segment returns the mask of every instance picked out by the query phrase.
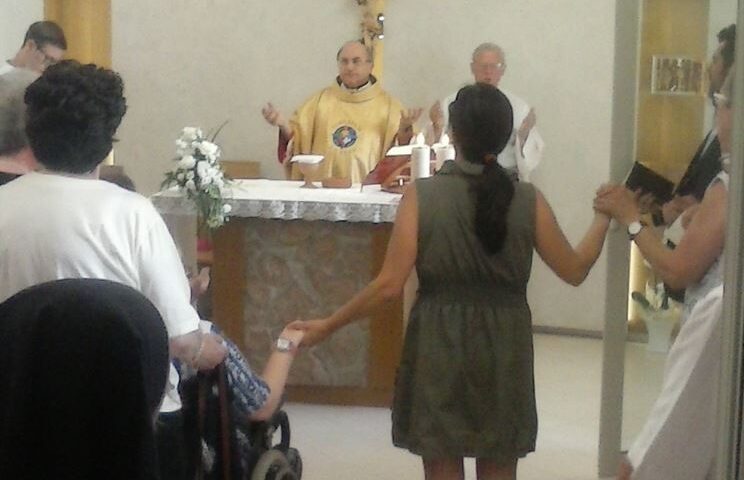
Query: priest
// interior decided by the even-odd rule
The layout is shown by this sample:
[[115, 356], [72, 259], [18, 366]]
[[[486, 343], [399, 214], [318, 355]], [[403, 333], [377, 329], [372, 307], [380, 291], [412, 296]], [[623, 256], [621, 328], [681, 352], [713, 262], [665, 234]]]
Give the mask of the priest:
[[[498, 156], [498, 162], [516, 180], [529, 181], [530, 174], [541, 161], [544, 145], [542, 138], [535, 127], [536, 121], [536, 116], [533, 109], [523, 99], [499, 86], [500, 81], [506, 70], [506, 64], [505, 55], [501, 47], [492, 43], [482, 43], [472, 53], [471, 72], [476, 83], [486, 83], [498, 88], [506, 95], [512, 106], [514, 131], [506, 147]], [[448, 126], [448, 107], [455, 97], [456, 91], [444, 99], [434, 103], [429, 112], [431, 122], [427, 129], [427, 141], [432, 144], [438, 142], [442, 134], [447, 132]]]
[[361, 182], [383, 157], [388, 149], [395, 144], [408, 144], [413, 134], [413, 125], [422, 113], [421, 109], [405, 110], [398, 100], [383, 90], [376, 78], [372, 75], [373, 57], [371, 49], [359, 41], [351, 41], [344, 44], [337, 54], [338, 75], [333, 83], [312, 96], [300, 106], [289, 121], [269, 102], [261, 111], [268, 123], [279, 128], [278, 160], [285, 164], [288, 176], [293, 179], [300, 179], [301, 175], [296, 166], [290, 165], [288, 161], [294, 154], [317, 154], [325, 157], [321, 165], [320, 177], [348, 178], [355, 183]]

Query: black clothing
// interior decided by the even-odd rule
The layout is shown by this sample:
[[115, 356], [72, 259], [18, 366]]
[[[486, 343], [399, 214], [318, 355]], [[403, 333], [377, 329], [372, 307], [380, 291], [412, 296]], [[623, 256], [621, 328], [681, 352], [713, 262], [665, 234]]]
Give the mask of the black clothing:
[[20, 292], [0, 304], [0, 338], [4, 340], [0, 355], [0, 479], [109, 480], [149, 480], [158, 478], [154, 430], [154, 419], [164, 392], [169, 366], [167, 331], [158, 310], [141, 294], [128, 286], [105, 280], [83, 279], [65, 279], [34, 286]]

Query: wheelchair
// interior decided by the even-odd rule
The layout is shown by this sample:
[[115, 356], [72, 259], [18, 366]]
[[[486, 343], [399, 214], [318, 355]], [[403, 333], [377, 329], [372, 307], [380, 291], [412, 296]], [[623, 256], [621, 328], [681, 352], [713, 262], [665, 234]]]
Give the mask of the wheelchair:
[[280, 407], [268, 422], [251, 422], [244, 413], [238, 412], [232, 403], [224, 363], [210, 372], [201, 372], [181, 382], [180, 391], [183, 404], [184, 428], [189, 469], [197, 480], [300, 480], [302, 476], [302, 460], [298, 450], [290, 446], [291, 435], [288, 415]]

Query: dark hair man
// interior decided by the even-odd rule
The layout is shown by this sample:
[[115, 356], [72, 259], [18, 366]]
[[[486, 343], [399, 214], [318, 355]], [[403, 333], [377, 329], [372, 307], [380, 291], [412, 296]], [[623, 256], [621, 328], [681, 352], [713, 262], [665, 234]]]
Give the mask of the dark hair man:
[[20, 49], [13, 58], [0, 66], [0, 76], [17, 68], [26, 69], [41, 73], [49, 66], [59, 62], [67, 49], [67, 43], [62, 27], [51, 21], [39, 21], [32, 24], [27, 31]]

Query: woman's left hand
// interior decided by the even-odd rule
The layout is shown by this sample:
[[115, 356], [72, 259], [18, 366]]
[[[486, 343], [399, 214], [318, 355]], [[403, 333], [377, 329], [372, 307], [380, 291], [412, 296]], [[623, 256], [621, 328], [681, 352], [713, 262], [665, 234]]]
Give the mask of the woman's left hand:
[[640, 215], [640, 211], [637, 202], [637, 195], [623, 186], [619, 186], [614, 188], [606, 190], [594, 198], [594, 208], [598, 211], [611, 216], [626, 225], [639, 219]]
[[328, 319], [316, 319], [314, 320], [300, 321], [300, 320], [290, 323], [287, 327], [292, 329], [303, 330], [305, 333], [302, 339], [300, 346], [305, 347], [311, 347], [323, 341], [331, 333]]

